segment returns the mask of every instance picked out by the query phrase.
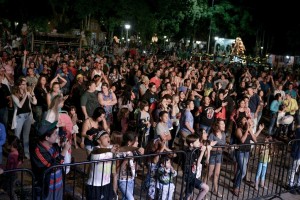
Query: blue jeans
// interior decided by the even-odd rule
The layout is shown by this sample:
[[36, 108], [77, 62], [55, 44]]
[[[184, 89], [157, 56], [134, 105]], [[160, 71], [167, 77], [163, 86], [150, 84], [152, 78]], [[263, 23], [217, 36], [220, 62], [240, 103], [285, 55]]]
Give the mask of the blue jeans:
[[271, 113], [270, 119], [270, 123], [268, 133], [269, 135], [273, 135], [273, 128], [277, 120], [277, 113]]
[[17, 123], [16, 127], [14, 131], [16, 137], [17, 136], [20, 140], [21, 134], [22, 133], [23, 135], [23, 143], [25, 156], [29, 158], [30, 157], [29, 148], [29, 136], [32, 122], [32, 118], [30, 114], [31, 113], [23, 113], [16, 116], [16, 118]]
[[261, 181], [265, 181], [265, 177], [267, 169], [268, 163], [259, 162], [258, 167], [258, 169], [256, 175], [255, 181], [257, 182], [259, 181], [259, 177], [261, 177]]
[[131, 179], [127, 180], [119, 180], [118, 182], [119, 188], [122, 193], [122, 200], [134, 200], [133, 189], [134, 191], [134, 179]]
[[245, 177], [247, 170], [247, 166], [249, 158], [249, 152], [247, 152], [236, 150], [235, 155], [236, 155], [236, 159], [238, 166], [235, 178], [234, 187], [235, 188], [239, 188], [241, 184], [242, 179]]
[[209, 132], [211, 128], [211, 126], [207, 126], [202, 124], [201, 123], [199, 128], [200, 128], [204, 129], [209, 135]]

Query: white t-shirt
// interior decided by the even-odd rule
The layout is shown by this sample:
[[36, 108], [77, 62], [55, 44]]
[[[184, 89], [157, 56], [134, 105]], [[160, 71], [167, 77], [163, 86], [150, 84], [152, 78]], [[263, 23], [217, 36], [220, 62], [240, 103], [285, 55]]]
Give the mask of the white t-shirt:
[[[96, 163], [91, 165], [91, 168], [89, 173], [89, 177], [87, 181], [88, 186], [89, 185], [96, 186], [104, 186], [110, 183], [111, 182], [112, 164], [113, 164], [112, 161], [107, 161], [109, 162], [102, 162]], [[109, 152], [105, 153], [97, 154], [91, 154], [91, 160], [96, 161], [94, 160], [99, 160], [109, 159], [113, 158], [113, 153]], [[109, 148], [111, 148], [114, 146], [112, 145], [111, 144]], [[99, 148], [101, 147], [97, 146], [93, 148]]]

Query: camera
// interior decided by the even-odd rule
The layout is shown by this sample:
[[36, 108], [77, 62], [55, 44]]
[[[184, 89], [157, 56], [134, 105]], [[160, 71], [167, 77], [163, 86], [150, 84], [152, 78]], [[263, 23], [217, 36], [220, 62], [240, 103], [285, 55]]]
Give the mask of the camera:
[[66, 136], [67, 134], [63, 127], [59, 127], [58, 135], [60, 139], [60, 143], [63, 143], [67, 141], [67, 137]]

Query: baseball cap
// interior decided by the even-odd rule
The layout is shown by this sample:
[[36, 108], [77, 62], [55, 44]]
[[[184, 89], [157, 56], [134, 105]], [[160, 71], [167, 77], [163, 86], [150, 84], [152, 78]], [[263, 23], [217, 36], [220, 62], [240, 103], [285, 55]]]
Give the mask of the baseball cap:
[[40, 125], [38, 127], [37, 132], [39, 136], [41, 136], [47, 133], [55, 130], [56, 128], [57, 130], [57, 125], [58, 121], [56, 121], [52, 123], [46, 120], [42, 120], [40, 123]]
[[97, 132], [94, 137], [93, 140], [96, 141], [101, 137], [106, 134], [110, 134], [106, 131], [104, 130], [100, 130], [102, 131]]

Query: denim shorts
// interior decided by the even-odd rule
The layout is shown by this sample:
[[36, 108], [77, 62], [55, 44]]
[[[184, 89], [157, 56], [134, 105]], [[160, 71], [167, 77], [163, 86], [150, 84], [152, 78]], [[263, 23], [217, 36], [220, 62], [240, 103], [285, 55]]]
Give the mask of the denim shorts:
[[218, 152], [211, 152], [210, 158], [209, 160], [209, 164], [212, 165], [218, 164], [222, 163], [222, 152], [216, 151]]
[[188, 177], [190, 178], [186, 179], [186, 191], [185, 189], [186, 196], [190, 196], [193, 192], [194, 188], [199, 189], [197, 190], [201, 190], [202, 181], [201, 180], [194, 177], [192, 178], [193, 177]]

